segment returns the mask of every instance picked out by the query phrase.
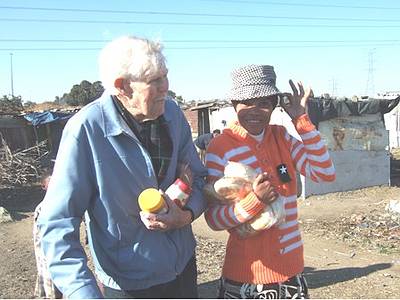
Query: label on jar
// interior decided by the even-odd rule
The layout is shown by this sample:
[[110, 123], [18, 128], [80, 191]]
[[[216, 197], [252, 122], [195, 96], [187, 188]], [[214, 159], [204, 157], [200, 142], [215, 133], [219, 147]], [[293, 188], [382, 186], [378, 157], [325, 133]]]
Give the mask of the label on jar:
[[183, 181], [178, 178], [165, 192], [178, 206], [183, 207], [186, 203], [190, 193], [190, 187], [183, 182]]

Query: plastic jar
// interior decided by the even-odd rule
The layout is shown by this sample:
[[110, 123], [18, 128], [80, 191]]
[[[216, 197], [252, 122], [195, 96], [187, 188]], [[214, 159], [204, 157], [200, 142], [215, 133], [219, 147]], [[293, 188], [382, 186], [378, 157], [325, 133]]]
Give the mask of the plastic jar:
[[174, 183], [170, 186], [169, 186], [165, 192], [170, 198], [172, 200], [179, 206], [182, 208], [186, 203], [190, 195], [191, 191], [191, 187], [179, 178], [177, 178]]
[[150, 213], [166, 213], [168, 212], [168, 208], [166, 204], [164, 199], [158, 190], [154, 188], [149, 188], [142, 191], [139, 196], [138, 199], [139, 206], [142, 211]]

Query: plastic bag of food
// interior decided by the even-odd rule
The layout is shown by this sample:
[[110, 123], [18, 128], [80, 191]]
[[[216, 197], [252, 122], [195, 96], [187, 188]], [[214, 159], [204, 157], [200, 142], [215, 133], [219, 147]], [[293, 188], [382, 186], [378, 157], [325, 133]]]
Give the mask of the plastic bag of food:
[[252, 184], [257, 176], [258, 174], [254, 169], [244, 164], [236, 162], [229, 161], [226, 166], [224, 172], [224, 176], [218, 180], [213, 184], [206, 184], [204, 188], [204, 193], [208, 201], [217, 203], [228, 204], [232, 201], [238, 201], [244, 198], [252, 189]]
[[256, 235], [262, 231], [270, 228], [277, 225], [281, 224], [285, 219], [285, 207], [284, 198], [279, 196], [273, 203], [265, 207], [263, 211], [261, 212], [251, 220], [236, 227], [234, 229], [241, 238], [245, 238]]
[[[213, 184], [207, 184], [204, 188], [204, 194], [208, 201], [224, 204], [228, 204], [239, 201], [245, 197], [252, 189], [252, 185], [258, 174], [253, 168], [241, 163], [229, 161], [225, 168], [223, 177], [218, 180]], [[281, 223], [285, 220], [285, 207], [284, 198], [280, 197], [270, 205], [266, 206], [262, 212], [249, 221], [234, 228], [234, 229], [241, 238], [246, 238], [257, 234], [262, 231], [272, 227]]]

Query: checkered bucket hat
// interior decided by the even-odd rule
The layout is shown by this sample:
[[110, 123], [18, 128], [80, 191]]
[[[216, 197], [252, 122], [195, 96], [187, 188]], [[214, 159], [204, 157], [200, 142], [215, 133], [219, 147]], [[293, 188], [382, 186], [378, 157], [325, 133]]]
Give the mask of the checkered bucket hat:
[[263, 97], [280, 94], [280, 92], [276, 86], [276, 75], [273, 66], [265, 65], [248, 65], [243, 67], [233, 70], [231, 76], [232, 74], [233, 85], [228, 95], [228, 100], [233, 101], [239, 101], [256, 98]]

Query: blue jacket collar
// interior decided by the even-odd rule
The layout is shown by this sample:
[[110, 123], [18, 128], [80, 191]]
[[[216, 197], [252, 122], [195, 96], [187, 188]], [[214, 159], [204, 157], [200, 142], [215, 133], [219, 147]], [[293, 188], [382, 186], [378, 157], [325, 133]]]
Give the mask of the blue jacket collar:
[[[115, 106], [111, 96], [105, 93], [99, 100], [100, 108], [102, 115], [104, 123], [104, 133], [105, 137], [118, 135], [122, 133], [125, 133], [136, 138], [136, 137], [125, 122]], [[173, 116], [170, 112], [169, 114], [166, 106], [164, 115], [165, 121], [169, 124], [172, 120]]]

